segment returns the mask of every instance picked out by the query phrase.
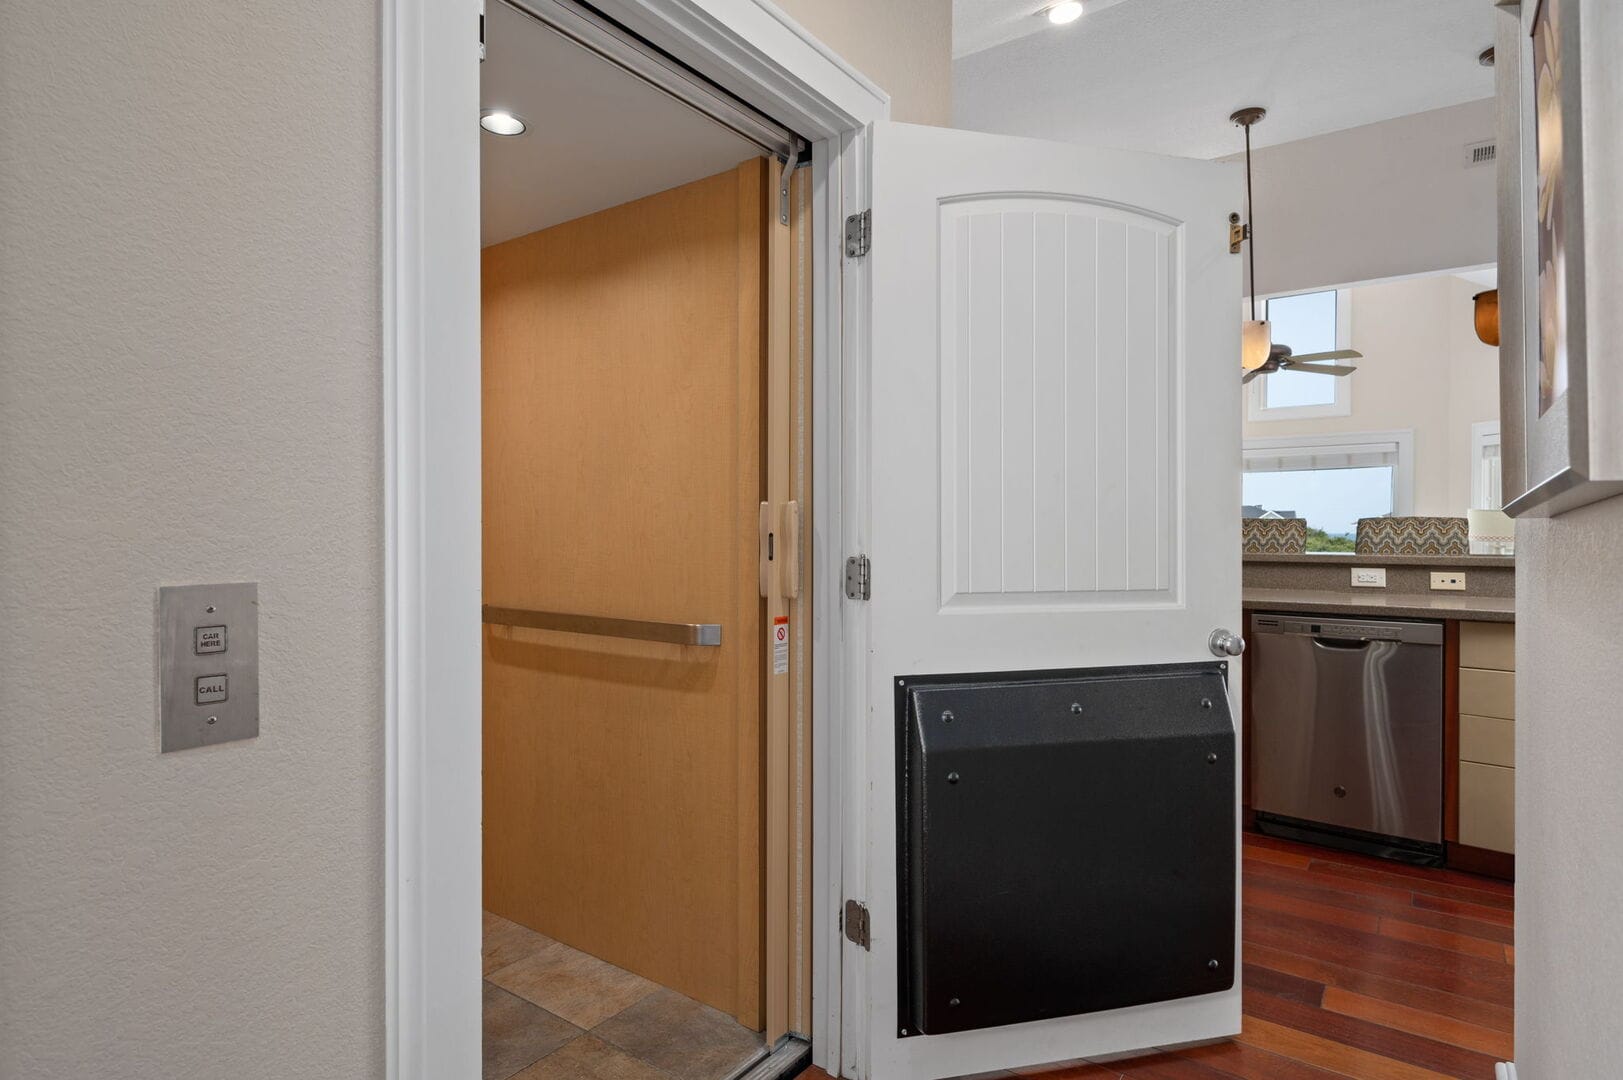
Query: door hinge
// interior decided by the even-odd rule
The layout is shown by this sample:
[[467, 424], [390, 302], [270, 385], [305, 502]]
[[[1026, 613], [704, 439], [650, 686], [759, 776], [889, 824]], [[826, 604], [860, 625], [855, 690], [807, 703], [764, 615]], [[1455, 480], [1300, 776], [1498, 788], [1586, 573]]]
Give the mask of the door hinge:
[[871, 562], [865, 554], [848, 557], [845, 568], [845, 594], [850, 600], [869, 600], [871, 596]]
[[869, 253], [871, 246], [871, 209], [848, 216], [845, 223], [845, 255], [849, 258], [865, 256]]
[[1237, 254], [1241, 252], [1243, 242], [1249, 238], [1249, 223], [1242, 224], [1238, 212], [1231, 212], [1228, 217], [1229, 227], [1229, 249], [1231, 254]]
[[486, 14], [484, 1], [481, 0], [479, 7], [478, 26], [478, 46], [479, 59], [482, 64], [487, 59], [486, 36]]
[[846, 900], [842, 921], [844, 933], [847, 939], [865, 949], [870, 949], [870, 929], [869, 912], [865, 905], [855, 900]]

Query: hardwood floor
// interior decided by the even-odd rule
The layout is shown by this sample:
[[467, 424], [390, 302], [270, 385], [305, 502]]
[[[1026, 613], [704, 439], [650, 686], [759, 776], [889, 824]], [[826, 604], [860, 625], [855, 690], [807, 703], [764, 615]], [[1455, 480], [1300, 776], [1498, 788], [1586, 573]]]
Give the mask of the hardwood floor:
[[[1247, 833], [1243, 847], [1243, 1031], [1234, 1041], [1101, 1064], [1085, 1063], [1020, 1072], [1048, 1080], [1437, 1080], [1442, 1077], [1493, 1080], [1495, 1062], [1513, 1060], [1513, 890], [1508, 883], [1450, 871], [1416, 868]], [[826, 1080], [815, 1068], [802, 1076], [807, 1080]]]

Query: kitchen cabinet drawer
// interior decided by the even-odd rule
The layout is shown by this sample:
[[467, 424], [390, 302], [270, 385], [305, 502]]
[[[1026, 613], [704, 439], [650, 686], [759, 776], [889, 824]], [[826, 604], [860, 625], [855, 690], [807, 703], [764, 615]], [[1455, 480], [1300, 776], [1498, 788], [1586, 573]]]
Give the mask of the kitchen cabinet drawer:
[[1513, 672], [1461, 666], [1459, 673], [1459, 713], [1511, 720], [1515, 719], [1515, 677]]
[[1514, 768], [1515, 722], [1511, 720], [1463, 714], [1460, 717], [1460, 733], [1459, 758], [1463, 761]]
[[1464, 667], [1505, 671], [1515, 671], [1514, 624], [1461, 621], [1460, 626], [1460, 665]]
[[1514, 769], [1491, 765], [1461, 761], [1459, 768], [1459, 841], [1465, 845], [1510, 853], [1514, 853]]

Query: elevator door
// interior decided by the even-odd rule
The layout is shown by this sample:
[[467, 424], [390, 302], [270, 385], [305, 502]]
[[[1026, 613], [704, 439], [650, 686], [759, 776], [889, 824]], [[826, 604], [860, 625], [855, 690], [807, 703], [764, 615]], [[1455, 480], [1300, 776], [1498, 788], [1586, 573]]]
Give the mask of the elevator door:
[[[902, 872], [897, 789], [910, 787], [898, 768], [895, 701], [920, 676], [980, 677], [1009, 673], [1214, 663], [1212, 631], [1240, 626], [1240, 563], [1232, 541], [1238, 530], [1240, 258], [1229, 253], [1228, 214], [1243, 206], [1239, 171], [1223, 164], [889, 122], [875, 123], [866, 158], [872, 245], [850, 287], [863, 289], [870, 365], [855, 384], [866, 394], [858, 469], [872, 597], [841, 613], [867, 645], [853, 676], [866, 683], [843, 786], [869, 798], [842, 881], [867, 907], [868, 945], [845, 944], [841, 1071], [873, 1080], [931, 1080], [1230, 1036], [1239, 1031], [1242, 1006], [1235, 948], [1198, 959], [1223, 988], [1097, 1012], [1077, 1012], [1079, 997], [1045, 993], [1038, 1020], [920, 1035], [907, 1018], [900, 982], [903, 925]], [[1239, 843], [1233, 816], [1215, 857], [1180, 865], [1178, 842], [1136, 851], [1121, 839], [1167, 808], [1153, 781], [1112, 809], [1122, 820], [1061, 824], [1095, 834], [1095, 882], [1151, 888], [1162, 859], [1202, 878], [1194, 887], [1211, 898]], [[1045, 917], [1043, 896], [1014, 882], [1003, 917], [975, 929], [1019, 954]], [[1089, 977], [1105, 978], [1081, 941], [1042, 942]], [[958, 815], [958, 843], [986, 835], [987, 822]], [[943, 1005], [974, 1012], [975, 990], [949, 991]], [[1239, 776], [1235, 754], [1197, 761]], [[1238, 672], [1218, 637], [1231, 695]], [[1152, 735], [1139, 698], [1135, 735]], [[1082, 708], [1066, 721], [1089, 723], [1087, 699], [1071, 699]], [[938, 842], [950, 840], [939, 817], [928, 827]], [[1052, 955], [1033, 960], [1033, 969], [1061, 963]], [[1109, 922], [1094, 927], [1094, 940], [1108, 940]], [[915, 971], [938, 986], [941, 969]]]
[[[728, 1012], [753, 1028], [761, 1026], [761, 603], [756, 544], [762, 486], [763, 249], [768, 169], [762, 158], [737, 169], [487, 248], [483, 257], [484, 492], [484, 890], [487, 909]], [[684, 644], [617, 635], [646, 628], [610, 624], [606, 637], [576, 619], [719, 626], [719, 644]], [[570, 631], [514, 625], [527, 621], [572, 626]]]

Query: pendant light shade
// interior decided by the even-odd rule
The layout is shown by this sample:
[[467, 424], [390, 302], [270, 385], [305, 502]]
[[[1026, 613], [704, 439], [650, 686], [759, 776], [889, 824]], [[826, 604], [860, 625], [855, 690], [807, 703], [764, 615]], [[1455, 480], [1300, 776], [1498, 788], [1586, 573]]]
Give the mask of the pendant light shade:
[[1478, 293], [1473, 297], [1474, 307], [1474, 324], [1477, 335], [1484, 345], [1499, 346], [1500, 340], [1498, 290], [1494, 289]]
[[1245, 320], [1242, 327], [1241, 356], [1242, 367], [1246, 372], [1260, 368], [1267, 362], [1271, 349], [1271, 330], [1268, 320]]

